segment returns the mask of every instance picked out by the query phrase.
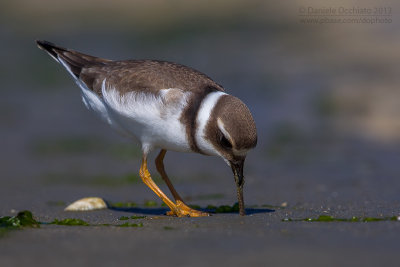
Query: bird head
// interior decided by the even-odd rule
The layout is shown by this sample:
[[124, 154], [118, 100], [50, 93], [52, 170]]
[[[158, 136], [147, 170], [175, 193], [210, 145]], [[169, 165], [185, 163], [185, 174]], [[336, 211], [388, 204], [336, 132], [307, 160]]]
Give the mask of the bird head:
[[248, 151], [256, 146], [257, 142], [257, 133], [254, 120], [247, 106], [240, 100], [233, 96], [225, 94], [219, 98], [212, 110], [210, 118], [205, 129], [207, 137], [219, 156], [221, 156], [232, 169], [237, 189], [238, 201], [241, 215], [244, 215], [243, 188], [244, 180], [243, 171], [245, 159]]

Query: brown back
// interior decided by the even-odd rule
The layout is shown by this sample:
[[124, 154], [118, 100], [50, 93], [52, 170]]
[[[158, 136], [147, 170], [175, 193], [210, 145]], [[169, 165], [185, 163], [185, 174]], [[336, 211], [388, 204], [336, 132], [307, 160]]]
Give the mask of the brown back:
[[104, 79], [107, 79], [107, 83], [112, 86], [122, 94], [133, 91], [142, 91], [157, 94], [160, 89], [174, 88], [178, 88], [184, 91], [190, 91], [196, 93], [200, 93], [212, 86], [215, 90], [224, 91], [223, 87], [216, 83], [206, 75], [189, 67], [171, 62], [154, 60], [137, 60], [115, 61], [100, 58], [88, 55], [72, 50], [60, 47], [46, 41], [37, 41], [38, 46], [57, 59], [60, 58], [68, 65], [74, 75], [81, 80], [92, 90], [101, 96], [101, 86]]

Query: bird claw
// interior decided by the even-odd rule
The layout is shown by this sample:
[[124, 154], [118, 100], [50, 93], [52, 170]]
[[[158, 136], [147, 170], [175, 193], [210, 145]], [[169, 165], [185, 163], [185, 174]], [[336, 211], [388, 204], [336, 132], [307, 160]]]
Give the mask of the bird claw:
[[210, 214], [208, 213], [196, 210], [193, 209], [189, 207], [184, 203], [183, 202], [178, 200], [176, 204], [176, 207], [170, 211], [169, 211], [165, 214], [169, 216], [186, 217], [201, 217], [210, 216]]

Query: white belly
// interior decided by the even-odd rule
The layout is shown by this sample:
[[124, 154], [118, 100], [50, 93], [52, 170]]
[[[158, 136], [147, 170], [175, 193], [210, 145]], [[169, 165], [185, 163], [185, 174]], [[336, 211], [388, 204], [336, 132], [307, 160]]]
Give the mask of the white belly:
[[100, 99], [96, 94], [89, 90], [84, 88], [82, 90], [83, 100], [88, 108], [97, 113], [115, 129], [123, 134], [133, 137], [142, 144], [143, 150], [148, 151], [156, 147], [170, 150], [186, 152], [190, 151], [190, 146], [187, 139], [185, 126], [179, 121], [186, 102], [187, 94], [178, 89], [163, 89], [157, 97], [149, 93], [141, 93], [131, 92], [127, 93], [121, 97], [118, 91], [113, 88], [106, 90], [103, 81], [103, 99]]

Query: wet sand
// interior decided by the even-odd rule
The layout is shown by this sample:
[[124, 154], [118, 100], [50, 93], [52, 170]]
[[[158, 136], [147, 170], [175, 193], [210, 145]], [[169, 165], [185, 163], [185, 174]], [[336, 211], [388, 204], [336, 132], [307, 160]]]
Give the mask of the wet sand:
[[[22, 210], [30, 210], [40, 222], [50, 222], [55, 219], [79, 218], [91, 224], [87, 226], [42, 225], [37, 229], [28, 228], [0, 234], [0, 266], [122, 266], [163, 264], [169, 266], [248, 266], [376, 266], [395, 265], [398, 261], [400, 221], [354, 222], [328, 222], [284, 221], [288, 219], [317, 218], [322, 215], [337, 218], [386, 218], [400, 215], [399, 175], [400, 139], [398, 124], [399, 75], [398, 30], [399, 19], [393, 16], [393, 23], [385, 25], [306, 25], [298, 22], [298, 7], [307, 4], [285, 5], [265, 4], [217, 6], [182, 9], [177, 7], [155, 21], [150, 19], [154, 14], [154, 6], [131, 8], [137, 17], [120, 12], [122, 20], [110, 20], [108, 10], [98, 9], [92, 18], [78, 12], [74, 2], [65, 6], [65, 10], [74, 11], [74, 23], [67, 22], [62, 9], [50, 5], [45, 9], [28, 5], [9, 5], [2, 10], [0, 29], [2, 35], [0, 73], [3, 85], [0, 89], [0, 163], [0, 216], [11, 216]], [[164, 215], [167, 209], [139, 179], [140, 149], [114, 132], [84, 107], [78, 89], [65, 71], [34, 45], [37, 38], [44, 39], [95, 55], [110, 58], [152, 58], [179, 62], [203, 71], [248, 105], [255, 117], [259, 138], [258, 147], [246, 158], [244, 195], [248, 216], [240, 217], [237, 213], [217, 214], [203, 218], [177, 218]], [[204, 211], [208, 206], [232, 205], [237, 201], [232, 172], [221, 159], [199, 155], [167, 152], [165, 165], [172, 181], [187, 203], [200, 206]], [[101, 197], [111, 203], [136, 203], [135, 207], [85, 212], [64, 212], [64, 208], [74, 200], [92, 196]], [[143, 223], [142, 227], [100, 226], [104, 224], [118, 225], [127, 222], [119, 219], [123, 216], [147, 216], [140, 219], [128, 219], [129, 223]], [[151, 163], [151, 172], [162, 190], [168, 191]], [[41, 14], [52, 11], [52, 18]], [[149, 201], [156, 202], [155, 206], [145, 205]], [[119, 10], [130, 10], [121, 5]]]

